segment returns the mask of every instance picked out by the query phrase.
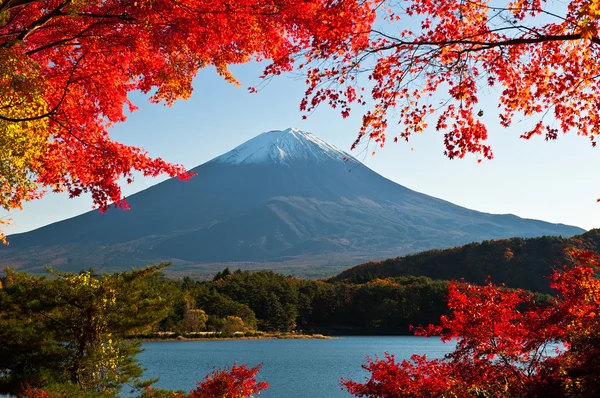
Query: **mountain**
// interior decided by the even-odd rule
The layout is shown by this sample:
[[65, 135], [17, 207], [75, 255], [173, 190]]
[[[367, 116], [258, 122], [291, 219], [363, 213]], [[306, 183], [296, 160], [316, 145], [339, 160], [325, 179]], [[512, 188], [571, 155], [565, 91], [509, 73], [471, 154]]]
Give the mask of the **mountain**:
[[98, 270], [112, 270], [164, 261], [174, 262], [171, 272], [187, 273], [220, 269], [227, 265], [255, 268], [272, 268], [298, 274], [314, 272], [330, 275], [352, 264], [436, 248], [443, 248], [471, 242], [504, 237], [554, 235], [570, 236], [582, 232], [581, 228], [526, 219], [511, 215], [499, 215], [477, 212], [410, 190], [379, 175], [349, 155], [309, 133], [294, 129], [263, 133], [232, 150], [194, 169], [197, 175], [188, 182], [170, 179], [129, 197], [130, 211], [112, 209], [104, 214], [93, 211], [25, 233], [9, 236], [10, 246], [0, 250], [0, 261], [2, 265], [35, 271], [48, 264], [64, 271], [92, 267]]
[[564, 249], [581, 249], [600, 253], [600, 229], [594, 229], [582, 234], [567, 238], [548, 236], [533, 238], [516, 238], [484, 241], [480, 243], [471, 243], [463, 246], [442, 250], [433, 250], [406, 256], [361, 264], [344, 271], [328, 280], [334, 282], [364, 283], [379, 278], [397, 277], [406, 275], [427, 277], [446, 280], [463, 280], [482, 285], [489, 278], [496, 283], [502, 283], [509, 287], [526, 289], [534, 292], [553, 293], [549, 286], [548, 276], [557, 268], [571, 263], [570, 257]]

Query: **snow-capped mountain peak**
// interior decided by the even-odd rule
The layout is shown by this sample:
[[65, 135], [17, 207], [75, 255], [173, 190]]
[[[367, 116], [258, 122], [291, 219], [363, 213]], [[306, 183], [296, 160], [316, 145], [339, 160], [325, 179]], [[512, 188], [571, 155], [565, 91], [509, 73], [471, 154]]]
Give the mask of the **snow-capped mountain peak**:
[[311, 133], [294, 128], [289, 128], [285, 130], [276, 130], [263, 133], [249, 140], [230, 151], [214, 159], [215, 162], [231, 164], [266, 164], [271, 163], [290, 164], [296, 161], [305, 160], [316, 162], [321, 162], [331, 160], [342, 162], [355, 161], [352, 156], [320, 139]]

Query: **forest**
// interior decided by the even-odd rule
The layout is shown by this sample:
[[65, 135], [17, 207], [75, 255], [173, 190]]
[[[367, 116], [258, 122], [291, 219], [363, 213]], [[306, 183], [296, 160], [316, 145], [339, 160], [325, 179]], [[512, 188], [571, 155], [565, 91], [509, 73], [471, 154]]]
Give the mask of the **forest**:
[[484, 284], [488, 280], [514, 288], [522, 288], [527, 290], [549, 294], [554, 293], [548, 283], [548, 277], [558, 266], [574, 263], [569, 251], [573, 249], [600, 252], [600, 230], [592, 229], [582, 234], [566, 238], [558, 236], [546, 236], [531, 238], [522, 238], [518, 237], [507, 239], [489, 240], [441, 250], [432, 250], [401, 257], [365, 263], [348, 269], [333, 277], [329, 280], [362, 283], [379, 278], [381, 279], [406, 275], [418, 275], [447, 280], [464, 280], [478, 284]]
[[[523, 289], [533, 292], [538, 303], [547, 303], [556, 292], [547, 281], [554, 269], [575, 263], [570, 250], [590, 250], [597, 253], [600, 243], [600, 230], [591, 230], [581, 235], [568, 238], [551, 236], [492, 240], [443, 250], [433, 250], [404, 257], [363, 264], [349, 269], [327, 280], [300, 279], [270, 271], [251, 272], [238, 270], [232, 273], [228, 268], [214, 276], [212, 281], [195, 281], [188, 277], [180, 281], [169, 281], [179, 300], [161, 323], [158, 330], [185, 333], [203, 330], [217, 332], [232, 329], [225, 326], [227, 318], [236, 317], [240, 331], [254, 330], [283, 332], [298, 331], [333, 335], [354, 334], [409, 334], [410, 325], [437, 323], [440, 317], [448, 311], [446, 298], [450, 281], [464, 281], [483, 286], [490, 281], [514, 289]], [[191, 326], [190, 319], [195, 319], [193, 314], [199, 314], [197, 326]]]
[[[187, 277], [181, 282], [168, 282], [178, 294], [178, 302], [172, 307], [168, 316], [160, 323], [159, 330], [185, 333], [203, 330], [229, 332], [256, 330], [271, 332], [294, 332], [334, 334], [409, 334], [409, 325], [436, 322], [446, 309], [445, 298], [448, 282], [428, 278], [407, 276], [377, 280], [362, 284], [342, 283], [298, 279], [269, 271], [250, 272], [238, 270], [232, 273], [226, 268], [210, 282], [196, 282]], [[239, 320], [239, 330], [232, 330], [227, 324], [233, 319]], [[192, 312], [199, 323], [190, 322]]]

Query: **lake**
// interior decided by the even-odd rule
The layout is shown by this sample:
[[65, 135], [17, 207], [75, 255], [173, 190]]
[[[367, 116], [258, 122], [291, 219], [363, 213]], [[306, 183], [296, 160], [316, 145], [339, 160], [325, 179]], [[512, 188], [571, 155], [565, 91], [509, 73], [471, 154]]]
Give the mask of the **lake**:
[[316, 397], [347, 398], [352, 396], [341, 389], [339, 381], [343, 377], [362, 382], [368, 373], [360, 367], [365, 361], [365, 356], [383, 355], [385, 351], [395, 355], [397, 359], [406, 358], [415, 353], [426, 354], [431, 358], [440, 357], [454, 349], [454, 343], [443, 344], [439, 338], [427, 338], [411, 336], [395, 336], [393, 337], [343, 337], [323, 340], [315, 339], [291, 340], [226, 340], [147, 342], [143, 343], [144, 352], [138, 356], [146, 370], [145, 377], [160, 377], [157, 387], [169, 389], [180, 389], [188, 391], [195, 387], [196, 382], [216, 368], [229, 367], [235, 362], [252, 366], [262, 363], [262, 368], [258, 375], [259, 380], [268, 382], [270, 386], [267, 390], [260, 394], [260, 398], [299, 398]]

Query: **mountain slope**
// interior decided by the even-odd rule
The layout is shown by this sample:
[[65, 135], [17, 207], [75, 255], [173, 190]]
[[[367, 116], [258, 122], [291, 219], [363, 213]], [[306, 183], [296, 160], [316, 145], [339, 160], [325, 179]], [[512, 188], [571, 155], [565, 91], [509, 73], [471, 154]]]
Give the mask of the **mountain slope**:
[[510, 215], [496, 215], [477, 212], [413, 191], [380, 176], [347, 154], [312, 135], [295, 129], [263, 133], [233, 150], [193, 169], [198, 175], [187, 182], [171, 179], [129, 197], [130, 211], [111, 210], [104, 214], [91, 212], [26, 233], [9, 236], [11, 246], [0, 251], [1, 264], [32, 270], [51, 263], [61, 269], [75, 269], [92, 266], [98, 269], [110, 269], [142, 265], [165, 260], [177, 264], [173, 271], [201, 264], [218, 264], [234, 262], [268, 262], [273, 267], [285, 264], [308, 264], [315, 267], [334, 264], [346, 265], [434, 248], [442, 248], [479, 240], [513, 236], [570, 235], [582, 232], [580, 228], [525, 219]]
[[583, 249], [600, 253], [600, 229], [594, 229], [579, 235], [568, 238], [553, 236], [546, 236], [534, 238], [514, 238], [480, 242], [443, 250], [433, 250], [406, 256], [361, 264], [344, 271], [329, 280], [364, 283], [377, 278], [395, 277], [405, 275], [423, 276], [448, 280], [458, 280], [463, 279], [478, 284], [484, 284], [488, 277], [495, 283], [504, 283], [507, 287], [521, 288], [544, 293], [552, 293], [547, 277], [557, 268], [570, 263], [569, 255], [565, 253], [566, 249]]

